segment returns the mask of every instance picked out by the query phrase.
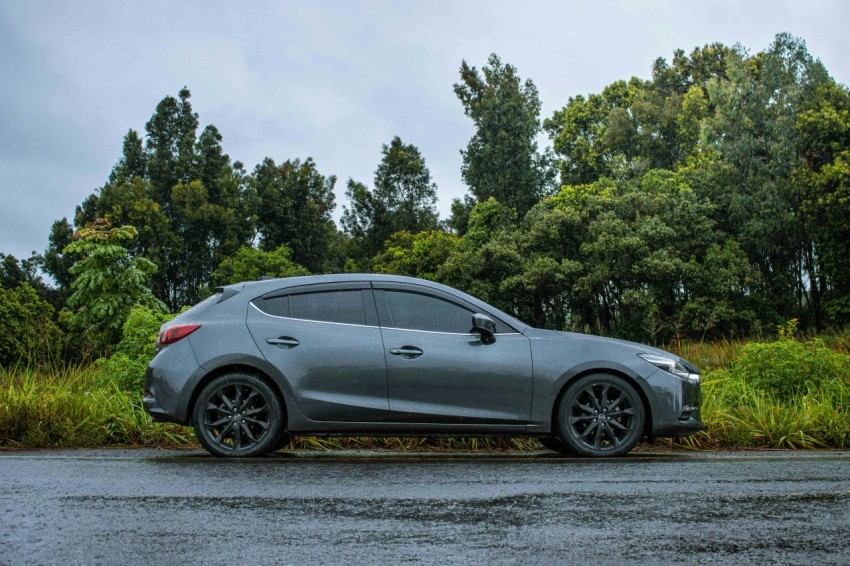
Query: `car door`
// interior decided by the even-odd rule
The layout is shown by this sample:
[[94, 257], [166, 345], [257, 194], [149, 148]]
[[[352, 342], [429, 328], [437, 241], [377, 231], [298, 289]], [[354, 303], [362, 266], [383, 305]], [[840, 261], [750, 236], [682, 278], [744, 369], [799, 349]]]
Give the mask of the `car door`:
[[253, 338], [267, 360], [279, 369], [290, 384], [298, 406], [309, 419], [320, 421], [373, 422], [385, 420], [388, 410], [386, 370], [383, 347], [373, 297], [368, 283], [336, 284], [285, 289], [255, 299], [249, 308], [247, 323]]
[[475, 307], [449, 294], [428, 288], [411, 285], [374, 284], [376, 301], [386, 354], [390, 420], [396, 422], [415, 422], [471, 424], [515, 424], [529, 422], [532, 398], [532, 369], [530, 343], [526, 337], [498, 320], [495, 344], [483, 344], [479, 335], [470, 332]]

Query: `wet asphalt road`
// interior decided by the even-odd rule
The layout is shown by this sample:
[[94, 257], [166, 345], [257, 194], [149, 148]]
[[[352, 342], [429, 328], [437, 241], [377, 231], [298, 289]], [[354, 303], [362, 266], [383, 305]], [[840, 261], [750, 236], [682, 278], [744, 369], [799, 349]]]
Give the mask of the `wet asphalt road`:
[[390, 457], [347, 454], [324, 457], [279, 454], [261, 460], [217, 461], [199, 452], [143, 450], [0, 452], [0, 564], [78, 563], [237, 564], [395, 564], [401, 562], [447, 564], [675, 563], [680, 562], [850, 564], [850, 452], [690, 453], [645, 453], [606, 461], [563, 458], [552, 455]]

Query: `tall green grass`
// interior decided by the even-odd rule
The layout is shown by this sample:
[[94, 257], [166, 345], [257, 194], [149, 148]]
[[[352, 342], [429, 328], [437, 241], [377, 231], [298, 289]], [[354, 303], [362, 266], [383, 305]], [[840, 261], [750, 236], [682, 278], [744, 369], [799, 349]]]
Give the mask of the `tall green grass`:
[[138, 395], [121, 390], [113, 384], [105, 384], [99, 372], [91, 367], [70, 366], [46, 369], [38, 369], [19, 366], [10, 368], [0, 368], [0, 446], [37, 448], [46, 447], [92, 447], [112, 445], [170, 445], [191, 443], [192, 437], [184, 427], [154, 423], [141, 405], [141, 399]]
[[789, 449], [850, 448], [850, 363], [848, 335], [832, 334], [820, 338], [796, 339], [796, 327], [793, 321], [780, 330], [779, 338], [770, 342], [754, 343], [723, 341], [707, 344], [684, 344], [675, 352], [703, 368], [701, 414], [707, 429], [695, 435], [674, 441], [676, 445], [692, 448], [784, 448]]

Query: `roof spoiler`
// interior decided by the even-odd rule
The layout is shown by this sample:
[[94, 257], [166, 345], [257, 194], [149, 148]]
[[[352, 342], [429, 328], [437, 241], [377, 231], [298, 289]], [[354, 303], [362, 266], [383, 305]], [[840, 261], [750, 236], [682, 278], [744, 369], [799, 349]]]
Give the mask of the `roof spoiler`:
[[242, 287], [236, 288], [228, 286], [229, 287], [215, 287], [214, 291], [217, 295], [219, 293], [222, 295], [217, 299], [217, 304], [222, 302], [226, 300], [239, 293]]

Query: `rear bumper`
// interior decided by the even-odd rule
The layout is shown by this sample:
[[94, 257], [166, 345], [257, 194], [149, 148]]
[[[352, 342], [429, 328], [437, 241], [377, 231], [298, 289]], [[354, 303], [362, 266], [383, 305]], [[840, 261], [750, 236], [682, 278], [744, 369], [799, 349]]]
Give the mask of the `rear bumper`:
[[161, 422], [169, 422], [181, 424], [185, 424], [182, 420], [164, 410], [157, 401], [151, 394], [147, 393], [143, 399], [143, 404], [145, 409], [154, 421]]
[[201, 369], [187, 340], [182, 340], [160, 350], [149, 365], [145, 374], [143, 406], [154, 420], [161, 422], [172, 422], [186, 425], [189, 419], [188, 408], [191, 391], [191, 381]]

